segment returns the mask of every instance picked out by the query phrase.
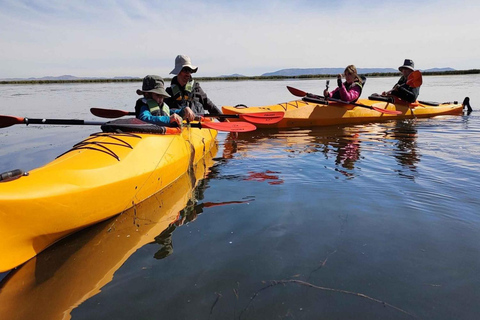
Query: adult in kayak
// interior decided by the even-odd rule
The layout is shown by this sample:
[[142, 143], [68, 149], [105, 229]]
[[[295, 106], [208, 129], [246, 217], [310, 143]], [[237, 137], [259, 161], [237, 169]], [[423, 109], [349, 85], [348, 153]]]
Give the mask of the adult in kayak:
[[137, 118], [143, 121], [163, 126], [181, 126], [183, 121], [183, 117], [191, 121], [195, 120], [195, 115], [192, 110], [188, 107], [182, 109], [170, 110], [169, 106], [164, 101], [165, 98], [169, 98], [170, 96], [166, 91], [164, 87], [164, 80], [160, 76], [154, 75], [146, 75], [143, 79], [142, 89], [137, 90], [137, 94], [145, 96], [137, 100], [135, 107], [135, 113]]
[[171, 81], [171, 85], [166, 90], [170, 97], [165, 101], [173, 109], [182, 109], [188, 107], [197, 115], [204, 115], [206, 110], [210, 114], [222, 114], [221, 110], [209, 99], [197, 81], [193, 80], [192, 74], [197, 72], [198, 67], [192, 65], [190, 57], [183, 55], [178, 55], [175, 60], [175, 68], [169, 73], [176, 75]]
[[345, 68], [344, 73], [345, 79], [346, 81], [342, 83], [342, 75], [338, 73], [337, 80], [338, 87], [330, 93], [328, 90], [328, 88], [324, 90], [324, 96], [342, 100], [348, 102], [356, 102], [360, 96], [362, 92], [363, 86], [364, 81], [358, 76], [356, 67], [354, 65], [350, 65]]
[[407, 84], [410, 76], [415, 70], [414, 68], [414, 64], [413, 60], [409, 59], [405, 59], [403, 65], [398, 68], [402, 75], [396, 85], [389, 91], [382, 93], [382, 96], [393, 96], [401, 99], [405, 101], [410, 103], [415, 102], [419, 94], [420, 87], [413, 87]]

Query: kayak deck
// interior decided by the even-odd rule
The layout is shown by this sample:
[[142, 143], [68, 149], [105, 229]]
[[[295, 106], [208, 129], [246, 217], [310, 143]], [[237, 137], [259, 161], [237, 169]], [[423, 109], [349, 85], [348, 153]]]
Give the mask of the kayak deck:
[[[101, 223], [77, 236], [65, 245], [59, 246], [31, 259], [4, 281], [0, 296], [0, 319], [11, 319], [14, 314], [16, 319], [39, 319], [38, 313], [41, 312], [41, 319], [63, 319], [70, 318], [72, 309], [101, 291], [103, 287], [111, 281], [115, 273], [133, 253], [145, 245], [154, 242], [156, 237], [163, 234], [166, 229], [179, 219], [182, 211], [192, 200], [195, 193], [203, 191], [206, 186], [196, 183], [204, 178], [213, 164], [217, 149], [215, 148], [196, 164], [191, 172], [185, 173], [173, 183], [134, 207], [127, 210], [117, 217], [105, 223]], [[45, 273], [50, 275], [55, 269], [55, 277], [44, 277]]]
[[171, 184], [208, 153], [216, 143], [216, 131], [207, 129], [182, 128], [181, 133], [164, 135], [145, 133], [100, 133], [94, 134], [48, 164], [14, 180], [0, 182], [0, 233], [2, 237], [0, 244], [0, 272], [6, 271], [26, 261], [56, 241], [75, 231], [118, 214], [142, 201]]
[[283, 111], [285, 114], [283, 119], [279, 123], [263, 125], [260, 124], [256, 127], [265, 128], [289, 128], [300, 127], [323, 126], [343, 124], [354, 124], [419, 117], [417, 118], [431, 117], [441, 115], [457, 115], [462, 114], [463, 105], [456, 103], [445, 103], [434, 106], [423, 103], [408, 104], [404, 103], [395, 103], [365, 99], [360, 99], [355, 103], [364, 105], [368, 107], [374, 107], [394, 111], [399, 111], [401, 114], [392, 114], [382, 113], [365, 107], [357, 106], [335, 102], [324, 103], [298, 100], [267, 106], [241, 108], [229, 106], [222, 107], [223, 113], [228, 114], [237, 114], [261, 112], [274, 111]]

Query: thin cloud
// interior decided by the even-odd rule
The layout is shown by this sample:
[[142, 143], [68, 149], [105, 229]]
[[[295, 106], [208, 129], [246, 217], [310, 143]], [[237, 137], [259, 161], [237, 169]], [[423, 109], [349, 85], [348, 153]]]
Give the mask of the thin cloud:
[[157, 73], [165, 77], [172, 68], [176, 54], [188, 54], [199, 67], [199, 76], [210, 76], [235, 73], [256, 75], [284, 68], [342, 67], [352, 63], [360, 67], [395, 67], [406, 58], [414, 59], [418, 68], [444, 67], [448, 66], [458, 69], [478, 68], [480, 60], [480, 26], [476, 21], [480, 8], [480, 4], [472, 0], [453, 3], [445, 1], [403, 2], [391, 1], [239, 1], [229, 2], [214, 0], [192, 1], [39, 1], [15, 1], [5, 0], [0, 3], [0, 78], [72, 74], [78, 76], [114, 76], [127, 75], [141, 77], [148, 73]]

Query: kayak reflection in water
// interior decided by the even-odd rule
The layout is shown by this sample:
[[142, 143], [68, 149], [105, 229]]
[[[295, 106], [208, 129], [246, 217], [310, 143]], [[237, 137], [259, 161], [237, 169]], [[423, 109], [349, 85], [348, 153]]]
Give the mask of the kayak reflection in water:
[[208, 202], [198, 203], [198, 200], [203, 200], [204, 196], [204, 192], [207, 188], [207, 181], [206, 179], [199, 182], [199, 184], [195, 189], [185, 208], [179, 212], [177, 219], [170, 224], [162, 233], [155, 237], [154, 243], [160, 244], [161, 248], [154, 254], [154, 258], [159, 260], [167, 257], [173, 253], [173, 249], [172, 236], [177, 227], [188, 224], [193, 221], [202, 213], [204, 208], [234, 204], [250, 203], [253, 199], [241, 201], [230, 201], [218, 203]]
[[208, 180], [204, 179], [198, 182], [198, 186], [194, 189], [192, 193], [192, 197], [189, 199], [185, 208], [179, 212], [177, 219], [171, 223], [163, 232], [156, 236], [154, 242], [160, 245], [161, 247], [154, 255], [154, 259], [161, 259], [165, 258], [173, 253], [172, 235], [176, 228], [183, 225], [195, 220], [199, 214], [203, 213], [203, 204], [197, 204], [198, 200], [202, 200], [204, 197], [204, 192], [207, 187], [207, 181]]
[[350, 170], [354, 170], [355, 163], [360, 157], [360, 147], [359, 134], [355, 132], [352, 136], [348, 137], [343, 137], [339, 143], [336, 160], [335, 162], [337, 165], [341, 165], [345, 168]]

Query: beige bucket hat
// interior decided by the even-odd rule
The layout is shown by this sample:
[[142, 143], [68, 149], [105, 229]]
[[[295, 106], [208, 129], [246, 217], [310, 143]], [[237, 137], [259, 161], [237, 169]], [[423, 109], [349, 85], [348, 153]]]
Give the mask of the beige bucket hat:
[[183, 55], [178, 55], [175, 60], [175, 68], [169, 73], [171, 74], [175, 74], [175, 75], [179, 74], [182, 69], [182, 68], [187, 67], [191, 69], [192, 69], [192, 73], [196, 73], [198, 69], [198, 67], [191, 64], [191, 60], [189, 56]]

